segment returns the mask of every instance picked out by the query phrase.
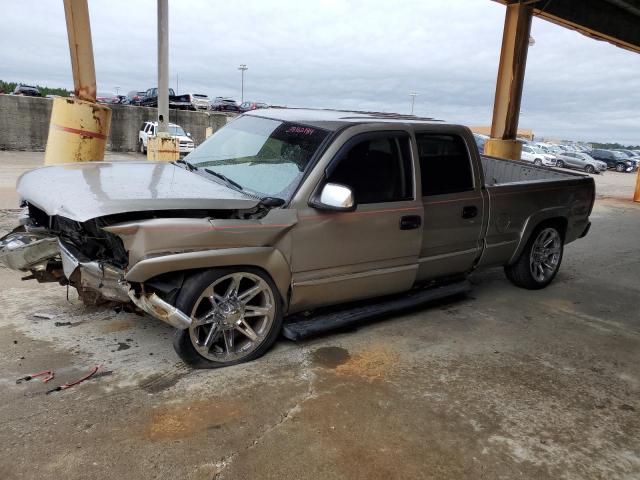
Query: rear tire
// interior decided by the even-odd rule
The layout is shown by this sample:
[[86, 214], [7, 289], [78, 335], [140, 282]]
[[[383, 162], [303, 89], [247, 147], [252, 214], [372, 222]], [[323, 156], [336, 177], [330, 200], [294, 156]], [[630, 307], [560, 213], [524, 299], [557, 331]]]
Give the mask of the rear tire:
[[594, 174], [595, 172], [595, 168], [591, 165], [586, 165], [585, 168], [585, 172], [590, 174]]
[[176, 352], [184, 362], [195, 368], [218, 368], [250, 361], [262, 356], [275, 342], [282, 328], [282, 303], [277, 289], [272, 279], [260, 269], [248, 267], [205, 270], [195, 274], [186, 279], [176, 301], [176, 307], [191, 317], [193, 322], [190, 328], [176, 331], [173, 344]]
[[514, 264], [503, 267], [507, 278], [516, 286], [527, 289], [535, 290], [544, 288], [553, 281], [560, 267], [563, 255], [564, 241], [560, 230], [553, 224], [543, 224], [534, 230], [518, 260]]

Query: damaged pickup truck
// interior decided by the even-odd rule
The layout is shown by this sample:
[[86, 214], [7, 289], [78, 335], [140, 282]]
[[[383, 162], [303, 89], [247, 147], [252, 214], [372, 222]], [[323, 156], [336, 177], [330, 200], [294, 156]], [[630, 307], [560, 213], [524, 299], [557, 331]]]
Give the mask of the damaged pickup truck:
[[272, 345], [281, 332], [293, 339], [466, 290], [465, 276], [479, 267], [503, 266], [512, 284], [529, 289], [543, 288], [553, 280], [561, 264], [564, 245], [588, 234], [595, 192], [593, 180], [587, 176], [479, 155], [471, 132], [466, 127], [425, 119], [371, 113], [288, 109], [270, 109], [247, 113], [225, 126], [184, 159], [173, 163], [119, 162], [78, 163], [40, 168], [23, 174], [16, 186], [25, 207], [17, 229], [0, 240], [0, 261], [40, 282], [57, 282], [74, 287], [86, 303], [123, 302], [177, 328], [173, 346], [184, 361], [199, 368], [224, 366], [258, 358]]

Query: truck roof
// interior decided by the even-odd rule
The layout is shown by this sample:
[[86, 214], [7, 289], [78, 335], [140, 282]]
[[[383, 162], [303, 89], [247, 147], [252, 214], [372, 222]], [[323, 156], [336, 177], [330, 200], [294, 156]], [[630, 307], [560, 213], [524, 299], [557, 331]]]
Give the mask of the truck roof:
[[319, 109], [287, 108], [269, 108], [250, 111], [245, 113], [245, 115], [267, 118], [289, 122], [300, 123], [334, 131], [346, 125], [353, 124], [372, 123], [433, 124], [444, 124], [441, 120], [430, 118], [384, 112], [351, 111], [347, 110]]

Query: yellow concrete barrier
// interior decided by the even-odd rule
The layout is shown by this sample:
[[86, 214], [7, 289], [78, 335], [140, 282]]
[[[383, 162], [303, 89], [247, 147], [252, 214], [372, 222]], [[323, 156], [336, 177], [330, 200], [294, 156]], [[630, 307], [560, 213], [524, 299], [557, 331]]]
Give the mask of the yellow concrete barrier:
[[179, 144], [179, 139], [169, 136], [165, 136], [161, 133], [155, 137], [149, 137], [147, 144], [147, 160], [154, 161], [174, 161], [180, 159]]
[[520, 142], [516, 140], [507, 140], [490, 138], [490, 139], [486, 140], [484, 147], [484, 154], [490, 156], [507, 159], [516, 160], [520, 160], [521, 156], [522, 146]]
[[206, 127], [205, 134], [205, 138], [207, 138], [213, 134], [213, 128], [211, 127]]
[[54, 98], [44, 161], [47, 164], [54, 164], [74, 162], [99, 161], [103, 160], [111, 122], [111, 110], [105, 106], [73, 98]]
[[634, 201], [636, 202], [640, 202], [640, 168], [639, 168], [637, 173], [636, 184], [634, 195]]

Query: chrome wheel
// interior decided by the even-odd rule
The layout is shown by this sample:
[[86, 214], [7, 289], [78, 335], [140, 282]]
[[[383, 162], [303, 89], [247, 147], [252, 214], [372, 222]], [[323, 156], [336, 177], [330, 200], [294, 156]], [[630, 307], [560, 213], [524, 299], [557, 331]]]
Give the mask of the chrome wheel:
[[562, 160], [558, 160], [557, 163], [557, 167], [560, 168], [564, 168], [564, 162]]
[[558, 231], [553, 228], [544, 228], [538, 235], [531, 249], [530, 258], [530, 271], [535, 280], [541, 283], [546, 281], [554, 276], [559, 266], [562, 250], [562, 240]]
[[192, 344], [198, 353], [207, 359], [216, 362], [238, 361], [249, 355], [263, 343], [269, 334], [276, 315], [276, 307], [274, 295], [268, 283], [258, 275], [247, 272], [237, 272], [220, 277], [205, 289], [196, 301], [191, 313], [192, 323], [189, 329]]

